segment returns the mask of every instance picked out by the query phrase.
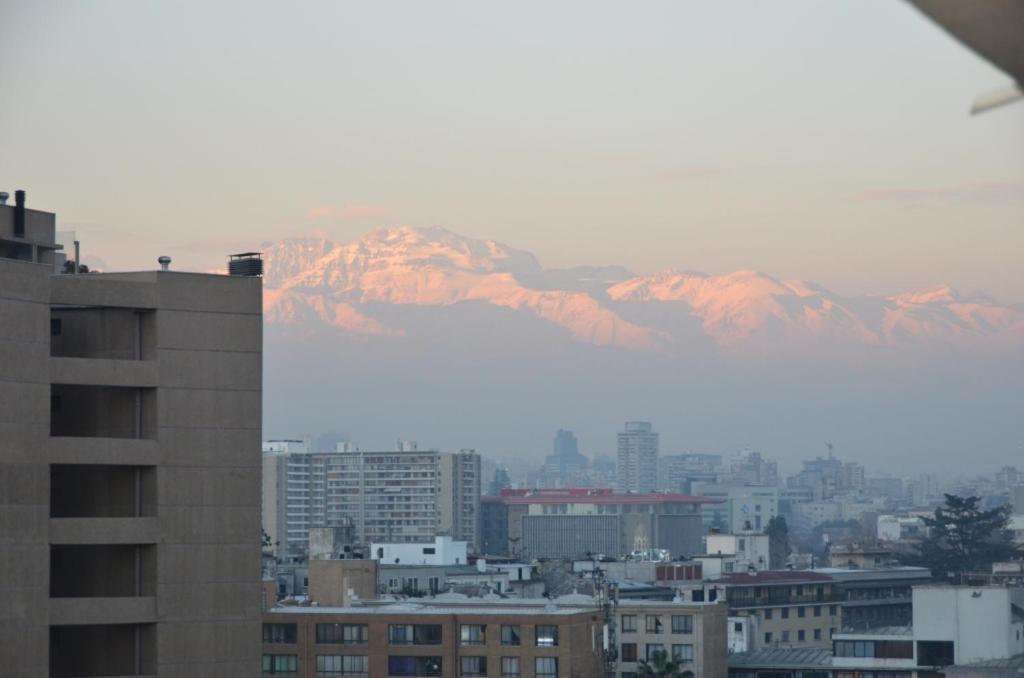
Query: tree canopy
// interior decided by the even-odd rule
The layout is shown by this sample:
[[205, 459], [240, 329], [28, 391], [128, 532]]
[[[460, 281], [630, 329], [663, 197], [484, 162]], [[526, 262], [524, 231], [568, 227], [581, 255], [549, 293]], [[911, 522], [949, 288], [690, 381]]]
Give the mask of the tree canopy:
[[937, 508], [933, 516], [922, 518], [929, 530], [928, 536], [917, 546], [917, 552], [907, 559], [908, 563], [928, 567], [935, 577], [959, 581], [964, 574], [975, 572], [990, 573], [992, 563], [1009, 560], [1018, 554], [1007, 530], [1011, 509], [1006, 505], [990, 510], [981, 510], [979, 497], [964, 497], [946, 494], [944, 505]]

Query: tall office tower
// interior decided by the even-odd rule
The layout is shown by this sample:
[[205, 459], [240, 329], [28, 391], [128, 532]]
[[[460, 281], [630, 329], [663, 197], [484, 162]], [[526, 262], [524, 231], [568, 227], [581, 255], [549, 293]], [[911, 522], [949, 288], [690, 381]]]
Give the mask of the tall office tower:
[[656, 488], [659, 435], [652, 430], [652, 424], [648, 422], [626, 422], [625, 431], [618, 433], [618, 451], [617, 464], [618, 492], [653, 492]]
[[439, 453], [439, 493], [438, 498], [439, 534], [451, 536], [455, 540], [466, 541], [470, 551], [476, 551], [480, 541], [480, 500], [482, 487], [481, 458], [473, 449], [464, 449], [457, 453]]
[[[263, 528], [276, 556], [280, 558], [304, 556], [308, 550], [309, 528], [313, 526], [327, 526], [323, 500], [325, 487], [322, 479], [314, 486], [311, 476], [314, 456], [307, 440], [271, 440], [263, 443], [262, 504], [262, 516]], [[318, 506], [320, 510], [318, 516], [313, 513]], [[314, 494], [318, 494], [320, 501], [315, 501]]]
[[253, 676], [260, 670], [260, 551], [259, 534], [262, 334], [261, 279], [167, 271], [55, 275], [55, 214], [26, 209], [20, 191], [16, 206], [0, 205], [0, 592], [6, 613], [0, 616], [0, 672], [9, 677], [129, 676]]

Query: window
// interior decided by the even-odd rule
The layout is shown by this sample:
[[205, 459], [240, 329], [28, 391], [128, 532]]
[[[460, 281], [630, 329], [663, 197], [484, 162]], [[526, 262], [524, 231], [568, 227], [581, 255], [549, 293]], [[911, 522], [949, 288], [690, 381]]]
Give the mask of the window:
[[798, 617], [803, 618], [806, 616], [806, 608], [804, 607], [800, 607], [798, 608], [797, 609]]
[[637, 619], [636, 615], [621, 615], [621, 629], [622, 633], [635, 633], [637, 630]]
[[535, 660], [535, 674], [536, 678], [557, 678], [558, 674], [558, 658], [552, 657], [537, 657]]
[[764, 640], [765, 644], [769, 644], [772, 642], [773, 638], [773, 634], [770, 632], [766, 632], [764, 635]]
[[521, 676], [520, 661], [520, 657], [502, 657], [501, 662], [501, 678], [518, 678]]
[[316, 628], [316, 642], [324, 644], [343, 644], [350, 645], [367, 643], [368, 637], [368, 628], [366, 624], [343, 624], [317, 623]]
[[438, 656], [388, 656], [388, 675], [393, 676], [442, 676], [442, 657]]
[[781, 642], [789, 642], [790, 638], [790, 632], [787, 630], [783, 630], [781, 633]]
[[655, 654], [660, 652], [664, 652], [664, 645], [661, 643], [647, 643], [645, 649], [645, 658], [647, 662], [651, 662]]
[[814, 640], [821, 640], [822, 636], [821, 629], [814, 629], [813, 634]]
[[743, 631], [743, 626], [742, 622], [736, 622], [734, 623], [734, 627], [733, 629], [735, 633], [742, 633]]
[[789, 608], [781, 608], [781, 618], [784, 619], [788, 619], [789, 617], [789, 612], [790, 612]]
[[537, 625], [535, 629], [535, 644], [539, 647], [553, 647], [558, 646], [558, 626], [552, 625]]
[[653, 615], [646, 615], [646, 633], [661, 633], [662, 629], [662, 624], [659, 616]]
[[389, 643], [399, 645], [407, 644], [422, 645], [437, 645], [441, 644], [441, 637], [442, 633], [440, 625], [397, 625], [393, 624], [389, 626]]
[[798, 630], [798, 636], [797, 641], [801, 642], [806, 640], [805, 635], [805, 630], [800, 629], [802, 630]]
[[463, 624], [460, 628], [460, 645], [481, 645], [485, 644], [486, 625], [474, 624]]
[[58, 318], [51, 318], [50, 324], [51, 336], [60, 336], [62, 333], [62, 320]]
[[296, 624], [274, 623], [265, 623], [263, 626], [263, 643], [286, 643], [291, 644], [296, 643]]
[[814, 605], [814, 616], [816, 617], [820, 617], [821, 615], [822, 609], [820, 605], [816, 605], [815, 607]]
[[425, 555], [432, 555], [436, 554], [436, 550], [435, 547], [423, 547], [421, 552]]
[[460, 675], [470, 677], [479, 677], [487, 675], [487, 658], [483, 656], [464, 656], [460, 658]]
[[297, 655], [278, 655], [266, 654], [262, 656], [262, 671], [266, 674], [297, 674]]
[[637, 662], [637, 647], [636, 643], [621, 643], [621, 661], [626, 662]]
[[672, 644], [672, 661], [679, 663], [692, 663], [694, 660], [694, 646], [691, 644]]
[[356, 674], [364, 674], [368, 673], [368, 658], [364, 656], [319, 655], [316, 658], [316, 670], [318, 674], [335, 674], [339, 675]]
[[693, 615], [685, 614], [687, 615], [672, 615], [671, 619], [672, 631], [673, 634], [689, 634], [693, 633]]
[[765, 608], [765, 620], [769, 620], [773, 619], [773, 609], [769, 608]]
[[838, 611], [838, 606], [836, 605], [830, 605], [829, 608], [829, 614], [833, 616], [837, 615]]
[[501, 625], [501, 644], [508, 646], [517, 646], [521, 644], [520, 628], [519, 625]]

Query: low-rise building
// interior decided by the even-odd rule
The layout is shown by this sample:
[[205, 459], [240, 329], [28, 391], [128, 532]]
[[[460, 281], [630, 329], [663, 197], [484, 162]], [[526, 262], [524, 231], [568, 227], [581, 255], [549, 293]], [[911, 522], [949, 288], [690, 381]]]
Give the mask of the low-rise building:
[[595, 605], [559, 605], [548, 600], [471, 599], [457, 594], [446, 594], [435, 598], [386, 602], [368, 602], [346, 607], [277, 607], [263, 613], [262, 675], [286, 674], [300, 678], [313, 678], [324, 675], [367, 676], [435, 676], [447, 678], [492, 676], [550, 678], [604, 675], [603, 615]]
[[640, 661], [650, 660], [655, 652], [663, 651], [686, 671], [692, 671], [694, 675], [711, 678], [725, 676], [727, 649], [726, 627], [727, 607], [720, 603], [681, 603], [677, 601], [631, 600], [621, 602], [614, 609], [611, 637], [616, 640], [617, 678], [637, 678]]
[[458, 565], [467, 563], [467, 541], [454, 541], [451, 537], [443, 536], [435, 536], [433, 544], [411, 543], [372, 543], [370, 550], [370, 558], [379, 561], [383, 564], [420, 565]]
[[912, 620], [912, 587], [932, 582], [931, 572], [927, 568], [908, 566], [893, 567], [864, 569], [846, 568], [819, 568], [814, 571], [831, 577], [838, 587], [841, 600], [842, 630], [847, 632], [882, 627], [908, 626]]

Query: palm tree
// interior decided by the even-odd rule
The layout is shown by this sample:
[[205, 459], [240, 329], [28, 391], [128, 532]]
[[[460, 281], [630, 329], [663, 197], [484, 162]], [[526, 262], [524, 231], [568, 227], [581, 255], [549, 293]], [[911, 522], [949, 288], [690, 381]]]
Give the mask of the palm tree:
[[651, 653], [650, 661], [642, 660], [639, 665], [639, 675], [643, 678], [693, 678], [694, 674], [690, 671], [681, 669], [679, 664], [669, 658], [668, 652], [662, 650]]

